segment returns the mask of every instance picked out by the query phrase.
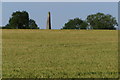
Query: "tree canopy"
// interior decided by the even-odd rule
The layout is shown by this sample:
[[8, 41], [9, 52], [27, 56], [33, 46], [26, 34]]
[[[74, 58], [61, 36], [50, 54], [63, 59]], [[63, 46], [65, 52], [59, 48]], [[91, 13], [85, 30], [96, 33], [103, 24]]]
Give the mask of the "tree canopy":
[[3, 28], [16, 29], [39, 29], [37, 25], [34, 20], [30, 19], [29, 20], [29, 16], [28, 12], [24, 11], [20, 12], [21, 11], [15, 11], [17, 12], [13, 12], [12, 15], [13, 16], [9, 19], [9, 23]]
[[37, 25], [33, 19], [30, 19], [29, 22], [29, 28], [32, 29], [39, 29]]
[[87, 25], [88, 25], [87, 22], [84, 21], [78, 18], [73, 18], [75, 19], [71, 19], [66, 23], [65, 24], [63, 28], [64, 29], [86, 29]]
[[112, 15], [107, 14], [106, 16], [104, 13], [95, 13], [97, 14], [88, 15], [86, 20], [82, 20], [79, 18], [70, 19], [66, 24], [65, 22], [63, 29], [116, 29], [115, 26], [118, 26], [117, 22], [114, 16], [113, 18]]
[[117, 22], [114, 16], [113, 18], [112, 15], [107, 14], [106, 16], [104, 13], [98, 13], [96, 14], [88, 15], [86, 20], [90, 25], [93, 29], [115, 29], [115, 27], [113, 26], [117, 25]]

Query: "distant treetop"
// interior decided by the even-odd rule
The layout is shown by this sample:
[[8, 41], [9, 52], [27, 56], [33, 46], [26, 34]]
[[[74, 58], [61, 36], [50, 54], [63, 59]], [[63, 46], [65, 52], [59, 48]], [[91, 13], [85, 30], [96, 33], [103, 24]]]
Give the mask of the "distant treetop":
[[12, 29], [39, 29], [39, 28], [33, 19], [29, 19], [29, 15], [28, 12], [24, 11], [15, 11], [17, 12], [13, 12], [12, 15], [13, 16], [9, 19], [9, 23], [3, 28]]

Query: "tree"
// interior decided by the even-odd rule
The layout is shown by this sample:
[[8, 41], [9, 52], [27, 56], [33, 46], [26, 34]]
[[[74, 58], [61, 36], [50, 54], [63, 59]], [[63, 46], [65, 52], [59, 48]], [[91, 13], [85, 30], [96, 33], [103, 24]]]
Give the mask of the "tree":
[[86, 29], [87, 25], [87, 22], [84, 21], [78, 18], [73, 18], [75, 19], [71, 19], [66, 23], [65, 24], [63, 28], [64, 29]]
[[85, 21], [84, 20], [80, 26], [80, 29], [86, 29], [88, 25], [89, 24]]
[[[29, 20], [29, 15], [28, 12], [24, 11], [21, 12], [20, 11], [13, 12], [12, 17], [9, 19], [9, 24], [8, 24], [5, 27], [10, 29], [33, 29], [31, 28], [32, 25], [30, 23], [32, 22], [28, 22], [32, 20]], [[37, 24], [35, 22], [33, 19], [32, 21], [34, 21], [34, 24]], [[38, 28], [35, 28], [35, 29], [38, 29]], [[29, 26], [29, 24], [31, 25]], [[37, 27], [37, 25], [35, 27]], [[32, 24], [33, 24], [33, 23]]]
[[114, 16], [113, 18], [112, 16], [108, 14], [106, 15], [103, 13], [98, 13], [96, 14], [88, 15], [86, 20], [90, 25], [93, 29], [115, 29], [115, 27], [113, 26], [117, 25], [117, 22]]
[[29, 27], [28, 24], [29, 26], [29, 14], [25, 11], [19, 12], [21, 11], [16, 11], [18, 12], [13, 12], [12, 16], [9, 21], [9, 23], [10, 27], [20, 29], [25, 29]]
[[39, 29], [37, 25], [33, 19], [30, 19], [29, 22], [29, 28], [32, 29]]

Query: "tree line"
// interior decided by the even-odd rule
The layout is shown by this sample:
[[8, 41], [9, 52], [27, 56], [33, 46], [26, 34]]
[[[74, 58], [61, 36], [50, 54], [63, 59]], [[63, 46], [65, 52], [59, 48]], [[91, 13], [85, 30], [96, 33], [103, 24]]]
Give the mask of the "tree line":
[[[84, 20], [83, 20], [79, 18], [70, 19], [67, 23], [66, 22], [62, 28], [63, 29], [116, 29], [115, 26], [118, 26], [116, 19], [112, 15], [108, 14], [101, 13], [98, 13], [94, 14], [88, 15], [86, 19]], [[4, 29], [39, 29], [39, 28], [35, 21], [34, 20], [29, 18], [29, 16], [28, 12], [24, 11], [17, 11], [12, 13], [12, 17], [9, 19], [9, 23], [2, 28]]]
[[67, 23], [66, 22], [63, 28], [64, 29], [117, 29], [114, 27], [119, 25], [118, 24], [115, 18], [116, 17], [114, 17], [111, 15], [107, 14], [107, 15], [103, 13], [95, 13], [97, 14], [92, 14], [87, 16], [86, 20], [83, 20], [79, 18], [70, 19]]

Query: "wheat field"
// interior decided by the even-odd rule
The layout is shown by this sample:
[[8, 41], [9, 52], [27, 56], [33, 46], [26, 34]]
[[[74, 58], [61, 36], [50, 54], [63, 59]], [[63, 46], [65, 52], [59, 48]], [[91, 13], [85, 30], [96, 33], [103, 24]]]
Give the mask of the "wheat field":
[[3, 63], [2, 68], [2, 77], [5, 78], [117, 78], [118, 76], [118, 31], [116, 30], [45, 30], [15, 29], [3, 29], [2, 32], [2, 59]]

